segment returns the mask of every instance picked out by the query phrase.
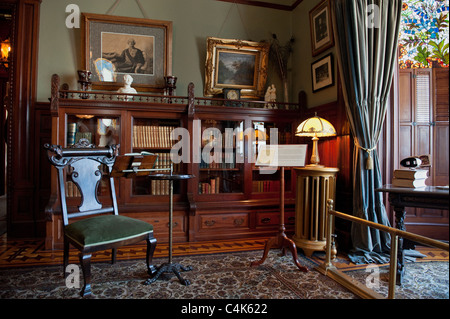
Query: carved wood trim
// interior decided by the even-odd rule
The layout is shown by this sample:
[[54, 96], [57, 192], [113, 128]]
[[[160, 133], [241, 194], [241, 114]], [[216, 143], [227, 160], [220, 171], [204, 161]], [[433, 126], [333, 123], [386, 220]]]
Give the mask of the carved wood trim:
[[58, 75], [57, 74], [53, 74], [51, 80], [51, 90], [50, 107], [50, 111], [52, 116], [56, 117], [58, 116], [59, 106], [59, 97], [60, 79]]

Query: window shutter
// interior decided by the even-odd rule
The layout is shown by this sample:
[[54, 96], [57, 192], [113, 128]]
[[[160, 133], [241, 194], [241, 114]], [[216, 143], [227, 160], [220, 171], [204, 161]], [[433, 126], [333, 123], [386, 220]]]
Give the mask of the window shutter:
[[429, 73], [418, 73], [416, 76], [416, 122], [421, 123], [431, 123], [430, 112], [431, 107], [430, 88], [430, 77]]

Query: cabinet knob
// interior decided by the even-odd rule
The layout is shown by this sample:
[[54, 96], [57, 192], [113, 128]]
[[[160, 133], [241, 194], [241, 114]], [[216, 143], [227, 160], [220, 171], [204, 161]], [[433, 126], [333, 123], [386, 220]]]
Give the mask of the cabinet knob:
[[244, 219], [242, 218], [238, 219], [236, 219], [234, 220], [234, 224], [238, 226], [243, 224], [244, 223]]
[[[177, 227], [178, 226], [178, 222], [173, 222], [172, 225], [173, 227]], [[167, 223], [167, 227], [169, 228], [170, 227], [170, 223]]]
[[264, 218], [260, 220], [262, 221], [260, 222], [265, 223], [270, 223], [271, 219], [272, 218]]
[[206, 220], [205, 223], [206, 226], [212, 226], [217, 222], [214, 220]]

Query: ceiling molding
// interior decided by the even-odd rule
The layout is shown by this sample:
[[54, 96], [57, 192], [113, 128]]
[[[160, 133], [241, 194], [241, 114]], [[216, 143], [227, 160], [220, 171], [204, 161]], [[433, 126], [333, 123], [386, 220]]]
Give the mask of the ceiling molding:
[[253, 0], [215, 0], [218, 1], [240, 4], [269, 8], [274, 9], [287, 11], [291, 11], [295, 9], [303, 0], [291, 0], [294, 1], [291, 5], [287, 5], [279, 4], [268, 2]]

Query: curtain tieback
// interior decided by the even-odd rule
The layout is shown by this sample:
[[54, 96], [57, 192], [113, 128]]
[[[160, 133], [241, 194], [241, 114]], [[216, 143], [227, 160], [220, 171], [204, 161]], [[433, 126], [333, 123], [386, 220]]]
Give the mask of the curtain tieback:
[[373, 168], [373, 164], [372, 151], [377, 147], [375, 146], [371, 148], [365, 148], [361, 146], [358, 142], [357, 138], [354, 138], [354, 140], [355, 146], [364, 151], [367, 152], [368, 156], [367, 160], [366, 161], [366, 170], [372, 170]]

